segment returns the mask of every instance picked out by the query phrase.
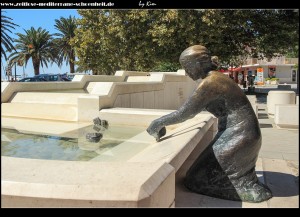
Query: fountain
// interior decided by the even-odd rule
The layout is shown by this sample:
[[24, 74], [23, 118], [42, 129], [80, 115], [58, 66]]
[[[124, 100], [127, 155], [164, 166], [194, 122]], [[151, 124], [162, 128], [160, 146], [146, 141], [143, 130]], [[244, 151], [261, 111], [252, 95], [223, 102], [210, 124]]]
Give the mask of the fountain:
[[[1, 138], [2, 150], [2, 207], [173, 207], [175, 199], [175, 174], [193, 150], [197, 148], [202, 150], [209, 144], [217, 130], [216, 120], [211, 114], [200, 114], [187, 122], [167, 127], [167, 134], [158, 142], [145, 131], [152, 120], [170, 112], [170, 110], [157, 110], [145, 109], [114, 108], [110, 109], [103, 109], [98, 113], [101, 119], [105, 118], [109, 124], [109, 128], [102, 132], [103, 136], [100, 141], [96, 143], [87, 141], [86, 135], [94, 129], [90, 122], [65, 122], [7, 117], [2, 117], [2, 134]], [[36, 143], [28, 144], [35, 139]], [[12, 145], [15, 151], [11, 150]]]

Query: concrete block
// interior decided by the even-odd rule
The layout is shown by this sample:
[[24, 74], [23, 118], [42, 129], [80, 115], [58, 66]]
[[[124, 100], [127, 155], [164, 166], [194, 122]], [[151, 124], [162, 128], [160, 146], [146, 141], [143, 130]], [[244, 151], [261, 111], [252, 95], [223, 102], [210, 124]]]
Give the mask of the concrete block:
[[92, 93], [91, 92], [97, 83], [98, 82], [88, 82], [88, 83], [85, 88], [88, 93]]
[[130, 101], [131, 99], [130, 94], [124, 94], [122, 95], [121, 96], [121, 107], [126, 108], [130, 108], [131, 102]]
[[154, 91], [149, 91], [151, 92], [144, 92], [143, 108], [152, 109], [156, 108], [155, 107], [155, 101], [154, 97], [155, 97]]
[[99, 112], [99, 116], [101, 119], [101, 117], [106, 120], [111, 124], [122, 125], [128, 125], [128, 123], [133, 126], [142, 126], [146, 129], [154, 119], [156, 119], [162, 116], [170, 113], [174, 111], [175, 110], [165, 110], [143, 109], [138, 109], [118, 108], [113, 108], [109, 109], [103, 109]]
[[103, 83], [96, 83], [90, 93], [93, 94], [104, 95], [108, 95], [111, 91], [113, 88], [114, 83], [112, 82], [107, 82]]
[[124, 77], [127, 76], [148, 76], [149, 74], [149, 72], [135, 71], [128, 71], [118, 70], [117, 72], [116, 70], [115, 76], [119, 77], [118, 76]]
[[77, 121], [77, 106], [75, 105], [52, 104], [39, 103], [2, 103], [1, 106], [1, 117], [19, 117], [24, 118], [45, 119], [49, 120], [70, 121]]
[[11, 103], [38, 103], [57, 104], [66, 104], [77, 105], [77, 99], [80, 95], [84, 95], [81, 93], [65, 93], [45, 92], [17, 92], [11, 101]]
[[159, 73], [151, 73], [150, 76], [149, 81], [155, 82], [153, 81], [158, 82], [162, 82], [165, 76], [163, 75], [165, 74]]
[[2, 88], [1, 97], [1, 102], [7, 102], [11, 98], [14, 93], [21, 92], [56, 92], [70, 90], [79, 90], [83, 88], [84, 84], [83, 82], [10, 82], [8, 86], [7, 84], [3, 90]]
[[113, 107], [122, 107], [122, 101], [121, 100], [122, 96], [120, 95], [119, 94], [116, 98], [115, 103], [114, 101]]
[[154, 91], [155, 97], [155, 109], [164, 109], [164, 91], [162, 90], [158, 91]]
[[278, 104], [295, 104], [295, 101], [296, 95], [294, 91], [269, 91], [267, 98], [267, 106], [268, 114], [272, 117], [274, 117], [275, 111], [275, 105]]
[[257, 100], [255, 95], [246, 95], [251, 104], [256, 104], [256, 100]]
[[184, 69], [179, 69], [178, 71], [177, 69], [177, 74], [180, 75], [186, 75], [186, 73]]
[[84, 75], [75, 75], [73, 79], [72, 78], [72, 82], [79, 81], [79, 83], [82, 79], [83, 81]]
[[[2, 191], [1, 202], [2, 207], [102, 207], [170, 207], [175, 199], [175, 172], [173, 167], [163, 162], [139, 163], [110, 162], [106, 163], [69, 161], [47, 161], [32, 159], [12, 158], [6, 157], [2, 159], [5, 165], [5, 172], [1, 173], [5, 177], [2, 186], [5, 191]], [[15, 179], [16, 176], [19, 177], [18, 181], [8, 181]]]
[[164, 109], [177, 109], [179, 106], [178, 92], [177, 87], [177, 83], [179, 82], [168, 82], [165, 84], [164, 93]]
[[143, 107], [144, 103], [144, 93], [133, 93], [129, 96], [131, 96], [131, 108], [143, 108], [144, 106]]
[[100, 108], [99, 101], [99, 96], [95, 95], [85, 95], [78, 97], [78, 121], [91, 121], [96, 117], [98, 116]]
[[150, 76], [131, 76], [125, 81], [128, 82], [146, 82], [150, 80]]
[[4, 92], [5, 89], [9, 86], [10, 82], [1, 82], [1, 93]]
[[283, 128], [298, 128], [299, 126], [299, 105], [277, 104], [275, 106], [275, 110], [274, 121], [277, 126]]

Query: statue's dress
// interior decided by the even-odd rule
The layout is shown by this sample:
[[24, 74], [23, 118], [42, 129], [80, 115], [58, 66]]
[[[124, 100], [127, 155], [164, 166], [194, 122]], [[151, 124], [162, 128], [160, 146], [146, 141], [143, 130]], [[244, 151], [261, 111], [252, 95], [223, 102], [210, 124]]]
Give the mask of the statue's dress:
[[233, 80], [217, 72], [212, 74], [203, 80], [211, 91], [207, 91], [207, 97], [211, 97], [212, 100], [205, 105], [206, 110], [215, 115], [218, 119], [218, 132], [214, 139], [204, 151], [200, 155], [187, 172], [184, 183], [186, 187], [192, 191], [209, 196], [233, 200], [253, 202], [260, 202], [268, 199], [272, 197], [271, 191], [266, 186], [259, 182], [255, 172], [255, 166], [261, 146], [261, 133], [257, 118], [248, 99], [241, 89], [235, 84]]

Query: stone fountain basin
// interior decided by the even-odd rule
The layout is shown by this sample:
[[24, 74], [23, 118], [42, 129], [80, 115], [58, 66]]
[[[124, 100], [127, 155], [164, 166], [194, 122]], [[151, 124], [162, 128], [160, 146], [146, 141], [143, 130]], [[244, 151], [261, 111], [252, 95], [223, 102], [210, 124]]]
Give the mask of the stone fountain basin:
[[[193, 118], [180, 124], [167, 127], [167, 134], [158, 142], [145, 131], [140, 133], [107, 152], [89, 161], [72, 161], [50, 160], [30, 159], [1, 156], [2, 170], [1, 189], [2, 207], [175, 207], [175, 174], [191, 153], [196, 148], [200, 154], [213, 138], [217, 131], [217, 120], [211, 114], [201, 113]], [[111, 124], [117, 124], [127, 126], [143, 126], [147, 128], [151, 121], [173, 111], [167, 110], [139, 109], [115, 108], [111, 109], [104, 109], [99, 112], [99, 116], [105, 118]], [[42, 131], [51, 134], [66, 133], [79, 127], [89, 125], [90, 123], [59, 122], [35, 120], [26, 120], [26, 127], [23, 119], [2, 118], [2, 127], [8, 127], [20, 130], [28, 130], [28, 121], [32, 132]], [[130, 147], [130, 144], [148, 144], [146, 148], [137, 150], [134, 146]]]

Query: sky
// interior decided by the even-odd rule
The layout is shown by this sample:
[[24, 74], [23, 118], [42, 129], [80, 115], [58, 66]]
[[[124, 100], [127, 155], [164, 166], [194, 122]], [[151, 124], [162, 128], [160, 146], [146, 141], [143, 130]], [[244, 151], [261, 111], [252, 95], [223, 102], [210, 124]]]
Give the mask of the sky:
[[[37, 28], [41, 27], [47, 30], [51, 34], [59, 32], [54, 28], [55, 23], [55, 19], [59, 19], [61, 16], [66, 18], [70, 16], [75, 16], [75, 18], [80, 18], [80, 15], [78, 14], [76, 9], [5, 9], [0, 11], [2, 14], [13, 19], [12, 22], [20, 26], [10, 30], [14, 33], [13, 34], [9, 34], [13, 39], [18, 37], [15, 33], [25, 34], [24, 28], [26, 31], [32, 27]], [[51, 66], [50, 62], [47, 69], [44, 65], [44, 68], [40, 67], [40, 73], [53, 73], [53, 74], [70, 72], [69, 67], [70, 66], [62, 65], [60, 69], [54, 62]], [[17, 75], [22, 75], [23, 77], [23, 72], [25, 72], [26, 77], [34, 76], [34, 72], [31, 58], [28, 62], [26, 67], [22, 67], [18, 66], [16, 68]], [[4, 68], [7, 64], [4, 58], [1, 58], [1, 77], [4, 78], [5, 74]], [[13, 76], [15, 72], [15, 66], [12, 70]]]

